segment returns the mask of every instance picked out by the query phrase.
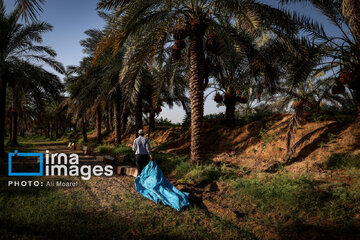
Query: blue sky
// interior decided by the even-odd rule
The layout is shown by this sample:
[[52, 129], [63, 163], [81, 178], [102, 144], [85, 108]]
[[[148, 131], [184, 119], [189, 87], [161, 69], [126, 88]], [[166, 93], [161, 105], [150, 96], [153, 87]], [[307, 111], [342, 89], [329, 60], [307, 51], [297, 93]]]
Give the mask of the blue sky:
[[[54, 48], [58, 55], [57, 60], [61, 62], [66, 66], [71, 65], [77, 65], [84, 55], [80, 46], [79, 41], [87, 36], [84, 33], [84, 31], [91, 28], [97, 28], [101, 29], [104, 24], [103, 20], [98, 16], [95, 9], [98, 0], [47, 0], [43, 7], [44, 11], [40, 15], [39, 19], [47, 22], [54, 27], [53, 31], [43, 35], [44, 39], [43, 44]], [[308, 16], [311, 16], [324, 25], [326, 30], [332, 35], [337, 34], [336, 28], [328, 23], [328, 21], [318, 13], [318, 11], [308, 4], [295, 4], [288, 8], [291, 10], [296, 10]], [[181, 107], [174, 106], [172, 110], [167, 107], [160, 113], [160, 117], [167, 118], [173, 122], [181, 122], [185, 113]], [[216, 113], [225, 111], [225, 107], [221, 107], [217, 108], [212, 95], [205, 100], [205, 114]], [[13, 8], [14, 0], [5, 0], [5, 5], [9, 11]], [[262, 2], [267, 3], [275, 7], [279, 6], [277, 0], [262, 0]], [[212, 90], [210, 90], [205, 93], [206, 94]]]

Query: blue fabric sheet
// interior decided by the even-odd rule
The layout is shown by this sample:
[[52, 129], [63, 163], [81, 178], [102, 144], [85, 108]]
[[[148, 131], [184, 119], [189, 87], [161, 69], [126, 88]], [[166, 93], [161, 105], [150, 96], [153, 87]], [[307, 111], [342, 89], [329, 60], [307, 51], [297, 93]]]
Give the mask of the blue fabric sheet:
[[135, 187], [138, 192], [145, 197], [157, 203], [161, 202], [165, 205], [167, 205], [179, 211], [182, 207], [190, 205], [189, 198], [189, 193], [182, 192], [174, 187], [165, 177], [163, 173], [156, 163], [155, 161], [150, 161], [145, 167], [142, 171], [140, 175], [135, 179]]

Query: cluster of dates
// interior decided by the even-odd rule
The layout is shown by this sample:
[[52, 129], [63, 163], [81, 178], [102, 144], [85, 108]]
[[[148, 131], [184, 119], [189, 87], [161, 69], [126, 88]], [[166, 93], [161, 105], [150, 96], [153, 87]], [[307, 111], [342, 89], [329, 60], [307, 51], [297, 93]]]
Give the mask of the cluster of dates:
[[221, 93], [216, 93], [214, 99], [214, 101], [218, 103], [222, 103], [224, 102], [225, 104], [230, 103], [246, 103], [248, 102], [248, 98], [247, 97], [242, 95], [242, 91], [240, 90], [235, 90], [237, 91], [231, 90], [227, 90], [224, 95], [219, 94]]
[[354, 65], [351, 70], [343, 69], [337, 79], [336, 84], [332, 89], [332, 94], [343, 94], [345, 91], [345, 86], [350, 89], [355, 89], [360, 86], [360, 66], [358, 65]]

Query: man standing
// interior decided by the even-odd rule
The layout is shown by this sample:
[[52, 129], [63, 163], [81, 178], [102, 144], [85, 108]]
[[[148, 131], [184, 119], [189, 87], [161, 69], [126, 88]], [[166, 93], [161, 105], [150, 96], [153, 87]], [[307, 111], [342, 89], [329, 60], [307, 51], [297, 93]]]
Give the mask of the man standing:
[[153, 158], [151, 152], [150, 144], [148, 139], [144, 137], [144, 131], [141, 129], [138, 131], [139, 137], [134, 140], [132, 149], [135, 153], [136, 160], [136, 164], [138, 171], [139, 176], [140, 174], [143, 169], [149, 162], [149, 156], [152, 161]]

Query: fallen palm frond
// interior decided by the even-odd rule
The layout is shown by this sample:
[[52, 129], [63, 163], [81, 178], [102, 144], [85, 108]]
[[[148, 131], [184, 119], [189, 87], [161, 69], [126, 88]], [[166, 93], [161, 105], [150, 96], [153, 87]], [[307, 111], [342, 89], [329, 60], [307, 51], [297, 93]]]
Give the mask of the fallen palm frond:
[[286, 143], [287, 153], [285, 159], [286, 162], [288, 162], [293, 154], [295, 153], [296, 147], [300, 144], [295, 144], [295, 136], [297, 129], [300, 124], [301, 120], [301, 115], [299, 112], [295, 112], [290, 119], [288, 127]]

